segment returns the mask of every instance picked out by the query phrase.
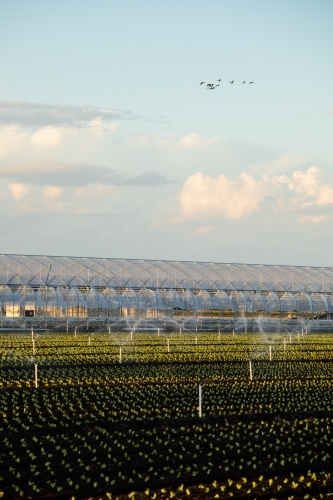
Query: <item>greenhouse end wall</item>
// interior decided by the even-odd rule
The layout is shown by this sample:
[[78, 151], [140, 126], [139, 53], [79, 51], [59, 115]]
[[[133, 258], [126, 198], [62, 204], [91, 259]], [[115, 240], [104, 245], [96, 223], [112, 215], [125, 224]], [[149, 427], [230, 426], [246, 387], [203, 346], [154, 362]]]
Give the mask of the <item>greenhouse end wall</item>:
[[181, 327], [191, 329], [247, 329], [292, 327], [310, 324], [317, 328], [333, 328], [333, 268], [317, 268], [290, 266], [267, 266], [259, 265], [137, 260], [11, 255], [1, 255], [0, 260], [0, 310], [1, 328], [66, 328], [83, 327], [97, 329], [101, 328], [134, 329], [156, 328], [177, 329]]

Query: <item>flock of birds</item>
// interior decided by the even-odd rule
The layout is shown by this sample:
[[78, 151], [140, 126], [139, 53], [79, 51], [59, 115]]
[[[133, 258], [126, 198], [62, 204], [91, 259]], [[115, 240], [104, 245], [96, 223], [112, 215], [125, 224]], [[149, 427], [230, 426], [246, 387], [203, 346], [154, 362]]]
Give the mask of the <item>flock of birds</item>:
[[[220, 86], [221, 79], [215, 81], [219, 82], [214, 84], [212, 83], [208, 83], [206, 89], [208, 90], [212, 90], [219, 86]], [[231, 84], [234, 84], [234, 80], [228, 82]], [[251, 81], [250, 80], [249, 84], [253, 84], [255, 82]], [[205, 83], [204, 81], [199, 84], [202, 85], [206, 83], [206, 81]], [[246, 84], [246, 81], [244, 81], [240, 83], [242, 84]]]

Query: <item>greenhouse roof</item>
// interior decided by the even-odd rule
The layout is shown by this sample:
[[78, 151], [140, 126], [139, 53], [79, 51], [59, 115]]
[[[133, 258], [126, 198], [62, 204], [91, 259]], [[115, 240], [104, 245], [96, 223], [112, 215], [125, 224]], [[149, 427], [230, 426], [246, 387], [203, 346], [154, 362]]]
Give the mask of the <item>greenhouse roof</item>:
[[246, 264], [230, 264], [206, 262], [151, 260], [106, 258], [65, 257], [53, 256], [9, 255], [0, 255], [0, 281], [1, 285], [38, 287], [43, 286], [140, 288], [164, 288], [200, 290], [254, 290], [284, 292], [324, 292], [328, 293], [333, 292], [333, 267], [311, 267]]

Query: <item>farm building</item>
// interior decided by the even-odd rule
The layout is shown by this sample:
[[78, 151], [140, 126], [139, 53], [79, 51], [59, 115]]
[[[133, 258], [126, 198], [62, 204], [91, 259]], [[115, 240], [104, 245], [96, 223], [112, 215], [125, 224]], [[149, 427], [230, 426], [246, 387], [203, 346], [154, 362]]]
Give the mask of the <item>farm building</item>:
[[0, 311], [1, 327], [71, 328], [75, 327], [131, 329], [169, 328], [206, 329], [256, 329], [262, 326], [275, 328], [284, 325], [309, 324], [319, 328], [329, 328], [333, 319], [333, 268], [213, 263], [125, 259], [13, 255], [0, 255]]

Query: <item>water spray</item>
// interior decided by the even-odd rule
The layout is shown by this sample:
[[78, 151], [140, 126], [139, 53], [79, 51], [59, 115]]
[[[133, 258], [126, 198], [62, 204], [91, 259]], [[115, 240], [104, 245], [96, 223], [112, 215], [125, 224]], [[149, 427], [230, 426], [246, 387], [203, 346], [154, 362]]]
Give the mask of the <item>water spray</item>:
[[202, 384], [200, 381], [198, 387], [199, 403], [199, 418], [202, 418]]

